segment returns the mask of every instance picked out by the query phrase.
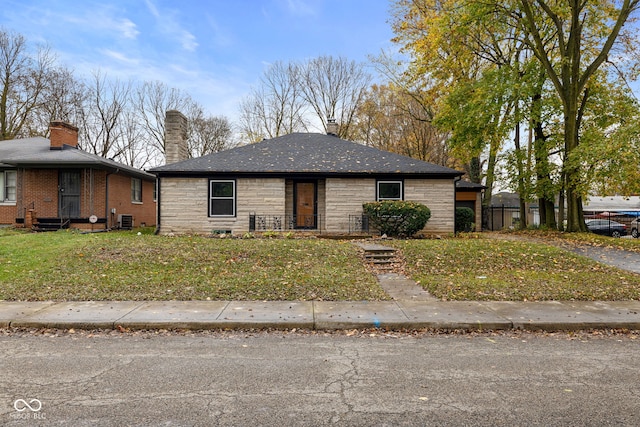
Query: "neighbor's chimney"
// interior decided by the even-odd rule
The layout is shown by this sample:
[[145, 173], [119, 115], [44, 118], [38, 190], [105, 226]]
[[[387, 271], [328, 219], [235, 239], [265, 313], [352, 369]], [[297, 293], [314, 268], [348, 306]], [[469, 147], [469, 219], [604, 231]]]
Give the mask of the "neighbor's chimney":
[[65, 122], [59, 121], [52, 121], [50, 124], [50, 150], [58, 150], [62, 149], [64, 145], [70, 146], [76, 148], [78, 144], [78, 128]]
[[327, 119], [327, 135], [329, 135], [338, 136], [338, 132], [339, 126], [334, 118], [331, 118]]
[[176, 110], [170, 110], [166, 112], [165, 127], [165, 154], [166, 164], [174, 163], [187, 159], [188, 155], [187, 148], [187, 118], [180, 112]]

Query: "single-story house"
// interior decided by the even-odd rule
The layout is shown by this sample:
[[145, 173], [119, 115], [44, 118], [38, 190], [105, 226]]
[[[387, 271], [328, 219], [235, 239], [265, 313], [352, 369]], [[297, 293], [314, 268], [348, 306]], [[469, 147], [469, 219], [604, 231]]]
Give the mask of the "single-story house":
[[168, 111], [165, 140], [168, 164], [148, 170], [158, 177], [158, 208], [157, 229], [160, 234], [179, 233], [211, 234], [223, 232], [237, 234], [253, 231], [302, 229], [325, 233], [361, 232], [367, 225], [363, 213], [362, 203], [379, 200], [405, 200], [423, 203], [431, 209], [431, 217], [423, 231], [437, 233], [454, 232], [456, 195], [455, 184], [463, 172], [341, 139], [333, 134], [295, 133], [191, 159], [184, 159], [186, 127], [186, 118], [177, 111]]
[[51, 122], [49, 139], [38, 137], [0, 141], [0, 225], [12, 225], [47, 229], [72, 228], [100, 230], [119, 227], [126, 228], [143, 225], [154, 226], [156, 218], [155, 185], [155, 176], [143, 171], [78, 149], [78, 128], [63, 122]]

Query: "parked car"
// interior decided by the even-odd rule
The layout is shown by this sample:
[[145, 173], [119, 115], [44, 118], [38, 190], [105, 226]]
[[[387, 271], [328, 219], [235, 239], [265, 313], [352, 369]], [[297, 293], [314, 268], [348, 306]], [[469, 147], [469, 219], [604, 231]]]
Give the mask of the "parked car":
[[590, 219], [585, 221], [586, 225], [590, 232], [592, 232], [596, 234], [612, 236], [613, 237], [620, 237], [627, 234], [627, 226], [618, 222], [606, 219]]
[[636, 218], [636, 219], [632, 221], [630, 225], [631, 229], [631, 234], [633, 238], [638, 238], [640, 235], [640, 218]]

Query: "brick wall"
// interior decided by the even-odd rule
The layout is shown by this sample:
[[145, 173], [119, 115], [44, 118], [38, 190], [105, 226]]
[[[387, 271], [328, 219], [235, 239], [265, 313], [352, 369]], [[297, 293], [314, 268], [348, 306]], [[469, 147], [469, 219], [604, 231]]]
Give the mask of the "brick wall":
[[[58, 217], [58, 169], [27, 169], [21, 171], [21, 176], [17, 177], [20, 183], [21, 191], [19, 195], [20, 207], [23, 209], [35, 209], [37, 216], [42, 217]], [[20, 217], [23, 217], [24, 212], [20, 212]]]
[[[120, 174], [112, 174], [108, 175], [109, 183], [109, 213], [106, 206], [106, 188], [107, 172], [102, 170], [88, 169], [80, 169], [80, 218], [87, 219], [92, 215], [96, 215], [100, 219], [106, 219], [108, 224], [93, 225], [85, 222], [71, 224], [72, 227], [87, 229], [99, 227], [115, 226], [118, 213], [134, 215], [134, 226], [139, 226], [144, 223], [149, 226], [154, 226], [156, 222], [156, 203], [153, 199], [154, 181], [142, 181], [142, 203], [132, 203], [131, 198], [131, 177]], [[13, 205], [0, 204], [0, 224], [13, 224], [17, 218], [24, 218], [27, 210], [34, 209], [36, 213], [36, 218], [57, 218], [59, 214], [59, 192], [58, 185], [59, 169], [28, 169], [18, 171], [17, 203]], [[110, 208], [116, 208], [116, 216], [110, 214]]]
[[14, 224], [16, 216], [17, 209], [15, 204], [10, 204], [0, 203], [0, 224], [5, 225], [9, 225]]
[[[156, 203], [153, 199], [153, 190], [156, 182], [142, 181], [142, 202], [138, 203], [131, 200], [131, 176], [120, 174], [112, 174], [108, 176], [109, 184], [109, 201], [108, 208], [109, 214], [108, 223], [111, 228], [117, 226], [118, 215], [121, 214], [133, 215], [134, 225], [137, 227], [144, 223], [147, 226], [155, 226], [156, 222]], [[104, 209], [98, 216], [104, 217]], [[112, 215], [111, 210], [115, 208], [116, 213]]]
[[[14, 224], [17, 213], [21, 211], [19, 207], [17, 202], [5, 202], [2, 200], [0, 200], [0, 225], [10, 225]], [[19, 169], [17, 172], [17, 186], [16, 190], [17, 194], [16, 197], [19, 201], [20, 193], [20, 176], [21, 172]], [[0, 173], [4, 173], [4, 170], [0, 170]]]

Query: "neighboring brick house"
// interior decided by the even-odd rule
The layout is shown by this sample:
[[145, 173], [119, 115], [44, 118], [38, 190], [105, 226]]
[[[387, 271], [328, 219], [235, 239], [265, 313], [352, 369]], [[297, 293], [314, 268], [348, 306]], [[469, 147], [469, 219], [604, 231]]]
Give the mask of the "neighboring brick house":
[[340, 139], [333, 134], [295, 133], [184, 161], [186, 126], [186, 118], [176, 110], [167, 113], [166, 136], [167, 165], [150, 169], [158, 178], [158, 232], [162, 234], [229, 232], [237, 234], [249, 231], [304, 229], [327, 233], [361, 232], [366, 223], [363, 219], [363, 203], [378, 200], [403, 200], [421, 202], [431, 209], [431, 218], [423, 231], [437, 233], [454, 232], [456, 194], [455, 181], [464, 173], [459, 171]]
[[78, 128], [62, 122], [51, 122], [50, 139], [39, 137], [0, 141], [0, 224], [52, 229], [69, 227], [94, 230], [143, 225], [154, 226], [156, 222], [155, 177], [143, 171], [78, 149]]

